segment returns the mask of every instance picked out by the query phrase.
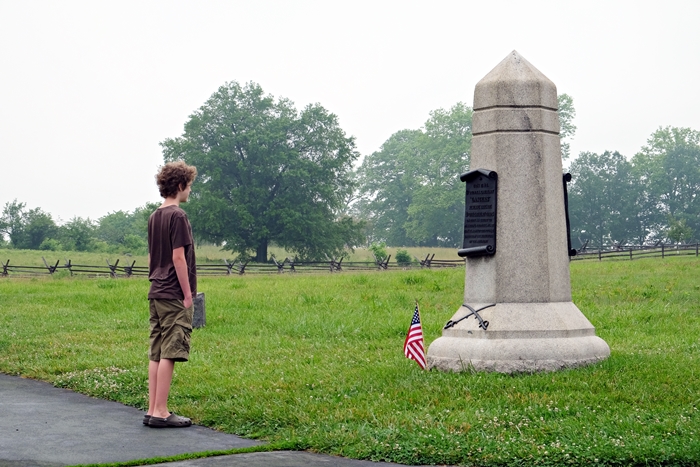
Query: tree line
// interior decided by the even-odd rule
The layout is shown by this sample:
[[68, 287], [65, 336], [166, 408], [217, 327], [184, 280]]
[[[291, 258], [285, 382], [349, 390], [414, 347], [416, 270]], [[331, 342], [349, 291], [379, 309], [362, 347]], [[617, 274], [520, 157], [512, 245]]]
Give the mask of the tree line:
[[[198, 177], [188, 203], [182, 205], [191, 221], [196, 241], [220, 245], [223, 249], [262, 261], [268, 261], [268, 246], [274, 244], [308, 260], [339, 256], [346, 250], [365, 245], [459, 247], [463, 234], [464, 188], [458, 177], [469, 169], [473, 109], [461, 102], [448, 109], [432, 110], [422, 128], [396, 131], [377, 150], [361, 159], [353, 137], [344, 133], [336, 116], [317, 103], [298, 110], [290, 100], [266, 94], [257, 83], [240, 84], [234, 81], [224, 84], [186, 121], [182, 135], [161, 141], [164, 162], [181, 159], [198, 168]], [[592, 245], [692, 240], [700, 228], [695, 198], [700, 188], [700, 134], [692, 129], [666, 127], [655, 131], [641, 151], [629, 160], [617, 152], [581, 153], [570, 165], [569, 206], [573, 239]], [[15, 200], [6, 204], [0, 217], [0, 246], [15, 248], [145, 253], [147, 218], [159, 204], [149, 203], [130, 212], [116, 211], [96, 220], [76, 218], [57, 226], [50, 214]], [[571, 95], [559, 95], [559, 113], [563, 159], [569, 158], [569, 139], [575, 135], [575, 109]]]
[[573, 177], [569, 190], [569, 209], [571, 221], [572, 239], [578, 238], [581, 245], [586, 244], [593, 247], [624, 245], [642, 245], [660, 242], [697, 242], [700, 229], [700, 132], [687, 128], [663, 127], [655, 131], [649, 138], [646, 145], [629, 160], [616, 151], [606, 151], [601, 154], [583, 152], [571, 163], [569, 170]]
[[84, 251], [123, 254], [145, 254], [147, 249], [147, 223], [149, 214], [160, 205], [157, 203], [148, 203], [131, 211], [117, 211], [106, 215], [95, 221], [88, 218], [75, 217], [59, 226], [51, 215], [40, 208], [27, 208], [26, 204], [16, 200], [6, 203], [0, 216], [0, 247], [22, 249], [61, 251]]

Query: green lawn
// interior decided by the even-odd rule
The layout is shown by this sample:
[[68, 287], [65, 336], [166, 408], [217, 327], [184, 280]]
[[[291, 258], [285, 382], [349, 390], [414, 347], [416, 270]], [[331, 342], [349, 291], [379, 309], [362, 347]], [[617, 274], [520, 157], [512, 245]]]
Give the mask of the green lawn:
[[[414, 464], [442, 463], [492, 466], [541, 465], [700, 465], [700, 306], [700, 262], [695, 257], [617, 262], [571, 263], [574, 301], [613, 350], [610, 359], [590, 367], [554, 373], [523, 375], [425, 372], [403, 356], [402, 346], [416, 299], [420, 303], [427, 346], [440, 335], [441, 328], [462, 302], [464, 269], [329, 274], [210, 277], [200, 278], [200, 290], [206, 293], [207, 327], [194, 331], [191, 362], [177, 365], [170, 408], [202, 424], [247, 437], [260, 438], [275, 444], [358, 458]], [[147, 328], [146, 279], [49, 278], [0, 278], [0, 371], [52, 382], [56, 385], [143, 408], [146, 404]]]

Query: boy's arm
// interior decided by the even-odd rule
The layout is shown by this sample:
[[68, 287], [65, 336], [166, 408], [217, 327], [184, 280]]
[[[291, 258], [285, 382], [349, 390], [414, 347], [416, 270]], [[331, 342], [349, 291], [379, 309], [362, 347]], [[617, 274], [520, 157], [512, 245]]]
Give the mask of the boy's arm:
[[187, 265], [184, 252], [184, 247], [174, 248], [172, 258], [179, 284], [183, 292], [184, 296], [183, 304], [187, 309], [192, 305], [193, 301], [189, 281]]

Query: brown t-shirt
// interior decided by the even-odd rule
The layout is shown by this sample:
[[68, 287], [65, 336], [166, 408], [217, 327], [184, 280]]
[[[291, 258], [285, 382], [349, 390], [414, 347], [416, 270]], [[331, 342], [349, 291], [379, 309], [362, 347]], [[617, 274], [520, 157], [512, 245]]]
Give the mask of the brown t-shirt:
[[150, 215], [148, 223], [148, 246], [150, 258], [149, 271], [149, 279], [151, 283], [148, 299], [184, 299], [184, 294], [179, 284], [172, 258], [173, 250], [183, 246], [186, 260], [191, 291], [193, 298], [196, 294], [196, 269], [194, 245], [191, 227], [185, 212], [175, 204], [157, 209]]

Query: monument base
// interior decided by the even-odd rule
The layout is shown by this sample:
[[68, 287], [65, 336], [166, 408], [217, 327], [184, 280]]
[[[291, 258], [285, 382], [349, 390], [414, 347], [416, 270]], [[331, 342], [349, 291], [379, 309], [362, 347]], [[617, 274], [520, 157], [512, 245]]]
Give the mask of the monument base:
[[[427, 353], [428, 367], [449, 371], [489, 371], [506, 373], [552, 371], [595, 363], [608, 357], [611, 353], [607, 343], [595, 335], [595, 328], [572, 302], [551, 302], [547, 303], [503, 303], [478, 311], [483, 320], [489, 323], [486, 330], [479, 327], [479, 322], [474, 315], [460, 321], [452, 327], [443, 330], [443, 335], [431, 344]], [[462, 306], [452, 318], [453, 322], [469, 314], [470, 310]], [[477, 310], [490, 304], [469, 304]]]

